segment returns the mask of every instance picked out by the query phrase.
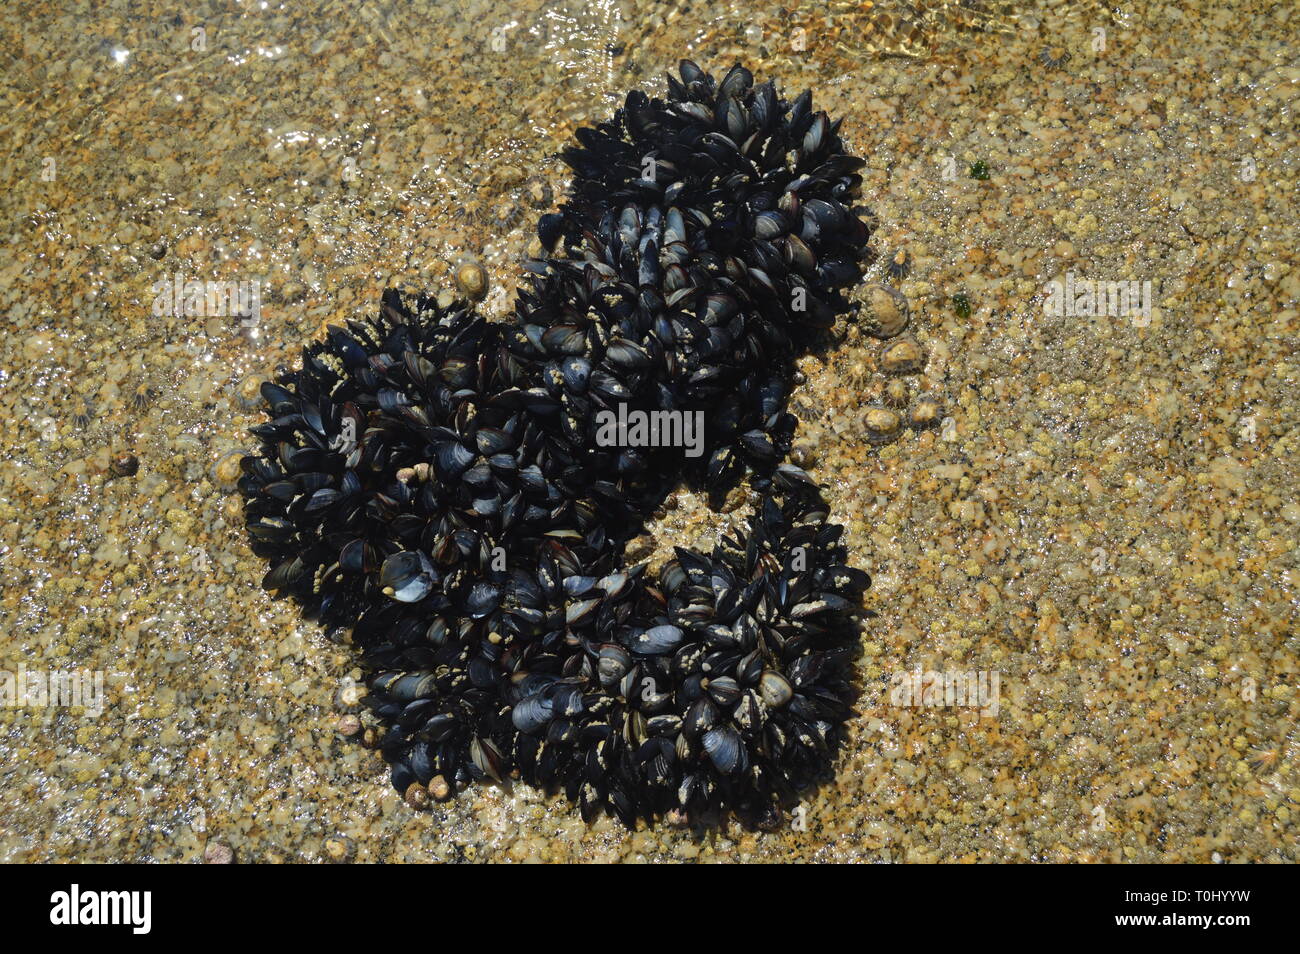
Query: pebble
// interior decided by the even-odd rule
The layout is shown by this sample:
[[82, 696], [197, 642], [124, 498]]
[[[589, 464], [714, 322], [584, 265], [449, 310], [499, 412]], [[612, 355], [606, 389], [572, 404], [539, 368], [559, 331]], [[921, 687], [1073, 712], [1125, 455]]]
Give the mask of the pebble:
[[109, 468], [110, 475], [115, 478], [132, 477], [136, 475], [139, 469], [139, 459], [133, 454], [127, 454], [114, 459]]
[[203, 860], [204, 864], [233, 864], [234, 856], [232, 848], [225, 844], [218, 842], [209, 842], [204, 849]]
[[446, 779], [441, 775], [435, 775], [429, 783], [428, 792], [433, 799], [440, 802], [445, 801], [451, 796], [451, 789]]

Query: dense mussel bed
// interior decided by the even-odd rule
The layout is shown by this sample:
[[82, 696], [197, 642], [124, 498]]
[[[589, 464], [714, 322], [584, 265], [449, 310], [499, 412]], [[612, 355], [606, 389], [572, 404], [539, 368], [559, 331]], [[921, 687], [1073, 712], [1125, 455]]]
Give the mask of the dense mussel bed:
[[[271, 420], [253, 429], [261, 449], [242, 460], [246, 521], [254, 550], [270, 562], [263, 586], [293, 597], [326, 625], [350, 628], [368, 679], [367, 703], [383, 729], [376, 739], [397, 789], [408, 796], [511, 777], [569, 795], [587, 820], [606, 807], [631, 826], [640, 818], [710, 819], [725, 810], [760, 822], [829, 770], [847, 714], [863, 572], [848, 566], [841, 535], [810, 476], [786, 461], [795, 421], [784, 409], [795, 358], [851, 307], [841, 292], [860, 279], [869, 231], [852, 204], [861, 181], [832, 121], [804, 94], [789, 102], [738, 65], [719, 81], [685, 60], [662, 100], [633, 91], [612, 120], [579, 131], [565, 158], [575, 175], [565, 203], [538, 223], [547, 258], [529, 262], [512, 323], [488, 322], [467, 306], [385, 292], [377, 316], [335, 328], [303, 350], [302, 367], [262, 386]], [[624, 562], [624, 550], [668, 493], [684, 482], [718, 497], [746, 479], [759, 496], [745, 532], [704, 554], [683, 548], [656, 574]], [[600, 446], [596, 414], [622, 405], [631, 410], [704, 412], [705, 453], [691, 458], [679, 447]]]

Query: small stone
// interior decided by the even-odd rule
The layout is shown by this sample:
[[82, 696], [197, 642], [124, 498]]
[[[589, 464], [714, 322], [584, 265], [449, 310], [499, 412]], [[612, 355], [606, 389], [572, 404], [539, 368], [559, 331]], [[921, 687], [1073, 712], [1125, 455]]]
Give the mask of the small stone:
[[138, 472], [139, 466], [138, 458], [133, 454], [126, 454], [115, 459], [110, 465], [109, 470], [111, 477], [115, 478], [128, 477], [134, 476]]
[[428, 794], [435, 800], [440, 802], [448, 799], [451, 794], [451, 789], [446, 779], [441, 775], [435, 775], [428, 784]]
[[791, 449], [791, 460], [798, 466], [805, 469], [815, 464], [817, 458], [815, 445], [807, 441], [800, 441], [795, 443]]
[[346, 737], [351, 737], [356, 735], [363, 729], [359, 717], [349, 714], [339, 718], [336, 728], [339, 733]]
[[204, 849], [203, 864], [231, 864], [234, 858], [232, 849], [227, 845], [217, 842], [209, 842]]

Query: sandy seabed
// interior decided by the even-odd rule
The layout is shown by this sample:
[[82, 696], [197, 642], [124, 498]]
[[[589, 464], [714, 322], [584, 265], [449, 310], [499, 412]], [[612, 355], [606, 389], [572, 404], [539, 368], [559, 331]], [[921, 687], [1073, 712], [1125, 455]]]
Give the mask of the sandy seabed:
[[[13, 684], [57, 672], [100, 673], [103, 707], [0, 707], [0, 858], [8, 860], [344, 860], [1295, 861], [1300, 788], [1296, 693], [1300, 442], [1300, 278], [1296, 250], [1300, 67], [1290, 4], [1261, 2], [998, 6], [703, 3], [443, 3], [160, 4], [10, 3], [0, 9], [4, 154], [0, 432], [0, 667]], [[863, 692], [837, 772], [774, 832], [585, 826], [569, 804], [523, 787], [474, 787], [424, 813], [410, 810], [389, 787], [381, 758], [338, 733], [340, 718], [361, 712], [350, 650], [263, 593], [231, 488], [235, 457], [257, 419], [256, 387], [325, 325], [372, 311], [383, 287], [446, 288], [459, 261], [479, 259], [492, 279], [485, 311], [504, 318], [535, 221], [566, 185], [556, 154], [578, 125], [607, 116], [628, 87], [654, 89], [682, 55], [718, 72], [739, 59], [789, 92], [809, 87], [861, 156], [879, 259], [858, 295], [888, 281], [908, 298], [921, 370], [891, 377], [866, 323], [845, 321], [830, 348], [801, 362], [799, 455], [827, 491], [857, 564], [874, 575], [859, 670]], [[258, 283], [260, 320], [178, 314], [158, 299], [183, 281]], [[895, 688], [913, 672], [997, 675], [995, 706], [904, 705]], [[1151, 305], [1126, 315], [1051, 308], [1052, 282], [1135, 282]], [[927, 395], [939, 404], [939, 425], [869, 443], [869, 404], [912, 408]], [[724, 524], [684, 495], [659, 523], [659, 538], [708, 540]], [[884, 270], [900, 254], [911, 267], [897, 280]]]

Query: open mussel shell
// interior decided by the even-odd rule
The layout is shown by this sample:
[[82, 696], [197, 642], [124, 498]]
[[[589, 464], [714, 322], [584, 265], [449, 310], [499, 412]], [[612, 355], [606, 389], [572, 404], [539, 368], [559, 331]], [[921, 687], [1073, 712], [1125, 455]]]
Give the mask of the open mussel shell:
[[407, 551], [395, 554], [386, 559], [380, 572], [380, 581], [385, 591], [392, 599], [405, 603], [419, 602], [431, 592], [434, 584], [434, 568], [425, 553], [417, 551]]

